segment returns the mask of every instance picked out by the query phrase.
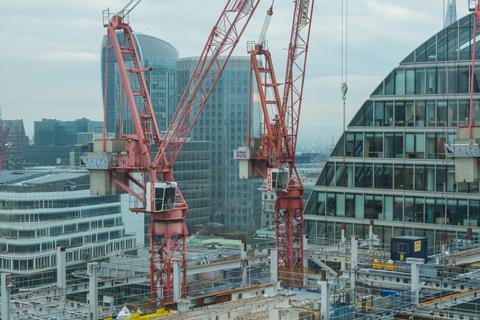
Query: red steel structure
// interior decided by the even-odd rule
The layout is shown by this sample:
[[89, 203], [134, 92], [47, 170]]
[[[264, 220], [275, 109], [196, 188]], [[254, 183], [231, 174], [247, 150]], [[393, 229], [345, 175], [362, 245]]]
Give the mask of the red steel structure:
[[[187, 265], [186, 260], [188, 231], [185, 221], [189, 208], [177, 186], [174, 207], [167, 210], [154, 211], [155, 203], [154, 187], [157, 182], [174, 183], [173, 166], [192, 129], [205, 106], [253, 14], [261, 0], [228, 0], [210, 34], [182, 96], [167, 130], [163, 137], [160, 134], [144, 74], [150, 70], [142, 67], [138, 49], [132, 29], [122, 11], [112, 16], [107, 24], [108, 38], [106, 49], [106, 66], [108, 66], [108, 51], [113, 51], [121, 78], [122, 98], [124, 94], [128, 105], [129, 115], [120, 113], [119, 136], [114, 138], [107, 137], [104, 128], [103, 152], [107, 152], [110, 145], [120, 142], [124, 144], [122, 152], [118, 152], [107, 168], [112, 183], [135, 197], [139, 204], [133, 211], [142, 212], [150, 216], [151, 222], [149, 229], [150, 245], [150, 269], [151, 299], [152, 303], [172, 301], [173, 277], [173, 264], [178, 260], [182, 267], [182, 296], [186, 295], [187, 282], [186, 277]], [[125, 126], [128, 115], [133, 126], [130, 130]], [[107, 83], [105, 83], [105, 109], [107, 98]], [[108, 69], [104, 81], [108, 81]]]
[[[256, 174], [267, 179], [267, 189], [275, 190], [277, 198], [275, 206], [276, 216], [276, 243], [278, 251], [278, 266], [281, 278], [286, 284], [295, 285], [300, 285], [302, 278], [304, 258], [303, 245], [304, 228], [303, 223], [304, 202], [302, 197], [304, 189], [295, 162], [296, 147], [309, 43], [314, 0], [294, 0], [294, 11], [284, 84], [283, 96], [280, 95], [279, 86], [275, 73], [271, 55], [264, 41], [264, 29], [259, 42], [250, 51], [252, 73], [255, 79], [263, 117], [261, 134], [259, 139], [248, 138], [249, 155], [246, 156], [251, 163]], [[287, 183], [284, 187], [273, 186], [275, 178], [281, 174], [280, 168], [288, 177]], [[267, 22], [272, 14], [271, 8], [267, 14]]]

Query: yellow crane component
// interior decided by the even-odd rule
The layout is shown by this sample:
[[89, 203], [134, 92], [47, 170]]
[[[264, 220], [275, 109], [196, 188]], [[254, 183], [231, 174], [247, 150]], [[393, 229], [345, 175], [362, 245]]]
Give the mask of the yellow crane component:
[[[137, 311], [132, 313], [130, 317], [129, 317], [124, 320], [142, 320], [157, 319], [160, 317], [166, 316], [172, 313], [172, 311], [162, 308], [158, 309], [157, 309], [155, 313], [146, 314], [142, 315], [141, 313]], [[104, 319], [105, 320], [113, 320], [112, 316]]]

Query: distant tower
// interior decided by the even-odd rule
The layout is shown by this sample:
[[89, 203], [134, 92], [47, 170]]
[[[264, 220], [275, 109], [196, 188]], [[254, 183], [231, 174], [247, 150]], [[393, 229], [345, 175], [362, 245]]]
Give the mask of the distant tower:
[[456, 21], [457, 21], [457, 15], [456, 4], [456, 0], [447, 0], [447, 5], [445, 18], [444, 23], [444, 28], [448, 27], [450, 25]]
[[9, 131], [7, 127], [6, 127], [1, 115], [1, 109], [0, 111], [0, 170], [4, 170], [6, 166], [6, 151], [8, 143], [8, 135]]

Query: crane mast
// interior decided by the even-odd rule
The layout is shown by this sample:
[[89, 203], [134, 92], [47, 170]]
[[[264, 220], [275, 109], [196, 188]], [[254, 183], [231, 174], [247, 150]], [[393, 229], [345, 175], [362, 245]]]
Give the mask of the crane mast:
[[[150, 243], [150, 271], [151, 303], [168, 302], [181, 297], [173, 297], [175, 285], [178, 289], [179, 284], [174, 282], [173, 275], [174, 263], [181, 264], [181, 296], [186, 297], [187, 281], [187, 262], [186, 258], [188, 230], [185, 221], [188, 211], [188, 207], [174, 178], [173, 166], [189, 135], [222, 74], [229, 59], [238, 43], [257, 7], [260, 0], [228, 0], [210, 34], [182, 96], [167, 130], [163, 138], [160, 134], [145, 76], [150, 70], [142, 66], [134, 34], [127, 20], [128, 15], [141, 0], [132, 0], [118, 13], [112, 15], [107, 11], [104, 15], [104, 25], [107, 29], [107, 40], [105, 48], [105, 66], [108, 68], [109, 52], [113, 52], [121, 79], [121, 91], [125, 96], [133, 129], [124, 128], [126, 115], [121, 114], [119, 134], [113, 138], [104, 130], [103, 138], [94, 142], [94, 152], [81, 159], [90, 171], [92, 194], [103, 195], [127, 192], [136, 200], [136, 204], [131, 210], [149, 215], [150, 219], [149, 233]], [[105, 73], [105, 94], [104, 109], [106, 109], [108, 70]]]
[[[304, 209], [303, 194], [303, 185], [296, 167], [295, 158], [300, 113], [301, 109], [314, 0], [294, 0], [294, 11], [289, 43], [284, 85], [283, 96], [279, 93], [279, 84], [276, 77], [270, 51], [266, 47], [265, 37], [266, 29], [262, 29], [259, 42], [249, 46], [251, 61], [251, 71], [256, 83], [263, 118], [259, 137], [249, 137], [245, 146], [236, 150], [235, 157], [239, 161], [240, 173], [240, 178], [256, 178], [261, 177], [266, 179], [265, 189], [275, 191], [277, 197], [275, 205], [276, 217], [276, 244], [278, 251], [278, 266], [281, 278], [287, 285], [300, 286], [303, 280], [303, 263], [304, 259], [303, 244], [303, 213]], [[268, 26], [272, 13], [272, 8], [268, 11], [264, 26]]]

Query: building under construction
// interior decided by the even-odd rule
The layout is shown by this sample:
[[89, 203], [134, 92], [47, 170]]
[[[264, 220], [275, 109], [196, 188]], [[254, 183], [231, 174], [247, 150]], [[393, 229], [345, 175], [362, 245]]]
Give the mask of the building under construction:
[[[129, 194], [129, 210], [149, 217], [148, 248], [132, 248], [107, 251], [101, 261], [89, 262], [85, 268], [66, 271], [74, 255], [71, 248], [57, 246], [54, 259], [56, 271], [40, 287], [6, 272], [1, 274], [1, 319], [403, 319], [480, 319], [480, 245], [475, 221], [474, 194], [478, 193], [480, 146], [480, 133], [474, 115], [477, 111], [476, 61], [477, 26], [480, 21], [480, 3], [469, 1], [472, 13], [466, 17], [450, 24], [404, 60], [401, 66], [385, 79], [357, 116], [334, 151], [333, 162], [327, 163], [307, 207], [312, 216], [304, 233], [304, 185], [296, 164], [296, 149], [313, 15], [316, 11], [314, 0], [296, 0], [291, 4], [292, 20], [290, 32], [285, 37], [287, 46], [285, 78], [279, 81], [267, 40], [269, 25], [275, 10], [273, 3], [268, 9], [259, 39], [248, 44], [252, 84], [249, 94], [259, 98], [249, 106], [246, 142], [233, 152], [242, 179], [263, 179], [262, 191], [275, 195], [275, 223], [273, 240], [241, 237], [237, 239], [206, 238], [200, 234], [190, 234], [185, 222], [189, 207], [175, 178], [174, 166], [207, 104], [244, 32], [260, 5], [261, 0], [228, 0], [206, 41], [165, 132], [160, 130], [146, 78], [150, 69], [142, 64], [141, 54], [128, 18], [140, 0], [132, 0], [119, 12], [104, 11], [105, 41], [105, 68], [114, 66], [119, 73], [122, 99], [114, 135], [108, 134], [106, 121], [102, 137], [93, 141], [93, 150], [81, 159], [90, 174], [90, 194], [99, 198]], [[423, 224], [455, 231], [439, 243], [425, 231], [421, 234], [404, 232], [409, 222], [415, 231]], [[389, 220], [402, 222], [402, 231], [384, 236]], [[325, 229], [318, 229], [316, 213], [326, 219]], [[108, 85], [104, 85], [104, 100], [109, 101]], [[349, 86], [342, 82], [344, 102]], [[432, 210], [429, 196], [438, 198], [438, 193], [447, 198], [434, 199]], [[428, 144], [429, 134], [435, 137], [435, 143]], [[447, 96], [452, 85], [455, 99]], [[105, 84], [110, 71], [104, 70]], [[383, 141], [393, 138], [391, 146]], [[261, 115], [257, 124], [254, 114]]]

